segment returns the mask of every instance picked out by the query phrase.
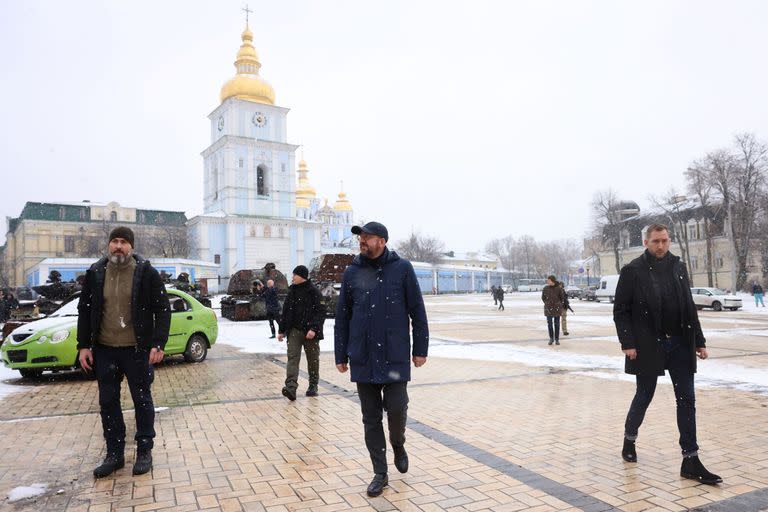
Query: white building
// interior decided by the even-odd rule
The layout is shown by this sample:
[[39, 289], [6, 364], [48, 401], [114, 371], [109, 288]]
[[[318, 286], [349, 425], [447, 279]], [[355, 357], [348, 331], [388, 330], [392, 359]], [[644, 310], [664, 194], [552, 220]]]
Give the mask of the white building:
[[306, 180], [307, 164], [302, 160], [299, 166], [300, 180], [297, 188], [296, 178], [295, 153], [298, 146], [287, 142], [287, 116], [289, 109], [275, 104], [275, 94], [272, 86], [258, 76], [261, 64], [253, 43], [253, 33], [246, 26], [235, 64], [237, 72], [221, 89], [221, 104], [209, 115], [211, 144], [202, 153], [204, 164], [204, 213], [188, 220], [189, 232], [195, 248], [194, 257], [219, 265], [219, 275], [228, 276], [241, 269], [262, 267], [268, 262], [274, 262], [281, 271], [288, 272], [298, 264], [308, 264], [312, 258], [320, 254], [324, 239], [330, 241], [339, 238], [339, 220], [345, 220], [340, 231], [349, 230], [352, 224], [352, 207], [340, 211], [344, 215], [333, 216], [334, 223], [324, 226], [315, 193]]

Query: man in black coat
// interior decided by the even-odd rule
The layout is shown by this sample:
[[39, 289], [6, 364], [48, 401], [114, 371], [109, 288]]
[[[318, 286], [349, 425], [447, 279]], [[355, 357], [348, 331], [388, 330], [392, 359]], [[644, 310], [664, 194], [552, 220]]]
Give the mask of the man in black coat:
[[622, 350], [625, 355], [625, 372], [636, 376], [636, 392], [626, 418], [624, 444], [621, 456], [628, 462], [637, 462], [635, 442], [646, 411], [654, 395], [658, 376], [668, 369], [674, 388], [677, 405], [677, 421], [683, 458], [680, 476], [708, 484], [722, 483], [721, 477], [707, 471], [699, 459], [696, 432], [694, 378], [697, 365], [696, 358], [706, 359], [708, 354], [690, 289], [689, 276], [680, 258], [669, 253], [670, 238], [667, 226], [653, 223], [647, 230], [644, 241], [646, 252], [622, 268], [614, 299], [614, 320]]
[[152, 467], [151, 451], [154, 444], [154, 407], [151, 392], [153, 377], [153, 364], [162, 361], [170, 327], [170, 308], [164, 285], [157, 270], [133, 252], [134, 236], [131, 229], [123, 226], [111, 230], [107, 256], [94, 263], [86, 273], [78, 305], [77, 347], [79, 352], [79, 363], [85, 371], [94, 371], [98, 382], [100, 412], [107, 449], [105, 461], [92, 472], [96, 478], [107, 476], [124, 466], [125, 430], [120, 398], [120, 387], [124, 375], [127, 379], [135, 409], [137, 454], [133, 470], [134, 475], [147, 473]]
[[411, 374], [411, 361], [417, 368], [426, 364], [429, 338], [427, 317], [420, 287], [411, 263], [387, 248], [388, 232], [385, 226], [377, 222], [370, 222], [362, 226], [354, 226], [351, 231], [359, 237], [360, 253], [345, 270], [336, 310], [335, 329], [335, 356], [337, 369], [343, 373], [351, 368], [351, 380], [356, 383], [363, 417], [365, 441], [374, 470], [374, 477], [367, 489], [368, 496], [379, 496], [388, 484], [385, 434], [383, 426], [383, 410], [387, 412], [389, 437], [394, 453], [395, 467], [402, 473], [408, 472], [409, 460], [404, 446], [408, 404], [407, 384]]
[[282, 342], [287, 333], [287, 356], [288, 356], [285, 385], [282, 390], [282, 394], [292, 402], [296, 399], [301, 352], [302, 346], [306, 354], [309, 378], [309, 386], [306, 392], [306, 396], [313, 397], [318, 395], [320, 341], [323, 337], [323, 324], [325, 320], [325, 312], [320, 292], [309, 279], [309, 272], [306, 266], [300, 265], [293, 270], [292, 284], [289, 289], [283, 308], [282, 316], [279, 326], [278, 340]]

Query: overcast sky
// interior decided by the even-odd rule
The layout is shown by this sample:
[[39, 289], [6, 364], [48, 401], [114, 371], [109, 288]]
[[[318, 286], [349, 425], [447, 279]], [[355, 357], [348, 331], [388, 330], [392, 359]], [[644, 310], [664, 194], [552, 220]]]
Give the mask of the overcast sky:
[[[262, 65], [261, 76], [274, 86], [278, 105], [289, 107], [288, 142], [302, 145], [311, 183], [333, 203], [342, 180], [357, 217], [386, 223], [395, 241], [414, 229], [443, 239], [448, 250], [474, 250], [496, 236], [532, 234], [537, 239], [583, 238], [590, 226], [590, 200], [596, 190], [613, 186], [621, 197], [647, 204], [647, 195], [682, 186], [682, 172], [693, 159], [731, 142], [735, 133], [749, 131], [768, 139], [768, 72], [765, 65], [768, 46], [768, 1], [548, 2], [359, 1], [251, 1], [251, 26]], [[4, 1], [0, 2], [0, 113], [0, 171], [2, 178], [0, 216], [18, 217], [25, 201], [117, 201], [125, 206], [202, 212], [202, 151], [210, 144], [208, 115], [218, 104], [220, 86], [235, 73], [234, 62], [244, 24], [243, 1]]]

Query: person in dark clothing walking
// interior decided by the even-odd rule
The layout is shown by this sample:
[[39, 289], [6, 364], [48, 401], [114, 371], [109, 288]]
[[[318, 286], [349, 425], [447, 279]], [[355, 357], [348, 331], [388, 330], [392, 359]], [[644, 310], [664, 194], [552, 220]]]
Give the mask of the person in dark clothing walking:
[[699, 448], [696, 437], [694, 377], [697, 367], [697, 356], [703, 360], [709, 356], [690, 289], [690, 282], [686, 268], [679, 258], [669, 252], [670, 239], [667, 225], [653, 224], [648, 227], [644, 240], [646, 252], [622, 268], [614, 299], [614, 320], [622, 350], [625, 355], [625, 372], [636, 376], [636, 391], [626, 418], [622, 456], [626, 462], [637, 462], [635, 442], [646, 411], [654, 395], [658, 377], [668, 370], [673, 384], [677, 406], [677, 422], [683, 459], [680, 472], [681, 476], [707, 484], [721, 483], [723, 479], [705, 469], [698, 456]]
[[759, 302], [762, 307], [765, 307], [764, 300], [764, 291], [762, 286], [756, 281], [755, 281], [752, 288], [752, 292], [755, 302], [755, 307], [757, 307]]
[[100, 412], [107, 451], [104, 462], [93, 471], [95, 477], [105, 477], [124, 466], [125, 437], [126, 433], [120, 399], [120, 388], [124, 375], [127, 379], [135, 409], [137, 454], [133, 468], [133, 475], [148, 473], [152, 467], [152, 450], [154, 443], [154, 407], [151, 392], [153, 377], [153, 365], [162, 361], [169, 331], [171, 316], [169, 302], [161, 277], [151, 264], [133, 252], [134, 234], [129, 227], [117, 227], [110, 232], [107, 256], [92, 265], [86, 273], [78, 305], [77, 345], [79, 353], [79, 364], [86, 371], [94, 371], [98, 383]]
[[559, 339], [560, 329], [560, 319], [563, 309], [563, 305], [565, 301], [565, 293], [562, 287], [558, 285], [557, 277], [551, 274], [547, 279], [547, 283], [542, 291], [542, 300], [544, 304], [544, 312], [547, 322], [549, 337], [549, 345], [555, 344], [560, 345]]
[[497, 292], [495, 285], [492, 285], [491, 288], [491, 294], [494, 300], [494, 305], [498, 305]]
[[[410, 379], [411, 361], [418, 368], [426, 363], [429, 337], [427, 318], [421, 291], [412, 264], [387, 248], [388, 234], [386, 227], [377, 222], [370, 222], [362, 226], [354, 226], [351, 231], [359, 237], [360, 253], [345, 270], [336, 311], [335, 330], [335, 358], [337, 369], [344, 374], [351, 366], [351, 380], [356, 383], [363, 419], [366, 446], [373, 466], [374, 476], [366, 492], [371, 497], [380, 495], [388, 484], [386, 449], [386, 441], [382, 421], [386, 409], [389, 429], [389, 437], [394, 453], [395, 466], [400, 473], [408, 472], [409, 460], [404, 446], [408, 403], [407, 383]], [[414, 338], [412, 350], [409, 324]]]
[[503, 289], [500, 285], [496, 290], [496, 294], [498, 302], [498, 310], [502, 310], [502, 312], [505, 308], [503, 303], [504, 299], [504, 291]]
[[288, 294], [285, 300], [281, 319], [279, 323], [278, 341], [282, 341], [287, 334], [287, 364], [285, 385], [282, 390], [282, 394], [291, 401], [296, 400], [301, 352], [303, 346], [307, 360], [309, 383], [305, 396], [312, 397], [318, 396], [319, 368], [319, 356], [320, 352], [319, 341], [323, 339], [323, 324], [325, 320], [325, 310], [321, 300], [321, 293], [309, 279], [309, 272], [306, 266], [300, 265], [293, 270], [292, 284], [289, 288]]
[[270, 279], [267, 282], [266, 288], [261, 291], [263, 298], [264, 296], [267, 319], [270, 327], [271, 333], [270, 339], [275, 338], [275, 328], [274, 321], [279, 319], [280, 311], [280, 306], [276, 290], [274, 287], [274, 281]]

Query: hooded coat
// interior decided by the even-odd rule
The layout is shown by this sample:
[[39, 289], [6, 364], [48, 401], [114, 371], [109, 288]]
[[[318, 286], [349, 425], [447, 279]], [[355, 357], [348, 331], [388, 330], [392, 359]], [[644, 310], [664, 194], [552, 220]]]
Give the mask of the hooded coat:
[[[411, 355], [427, 357], [429, 333], [426, 313], [420, 287], [411, 263], [385, 247], [384, 253], [374, 261], [358, 254], [345, 271], [336, 310], [335, 327], [335, 358], [337, 364], [350, 363], [352, 382], [384, 384], [410, 381]], [[413, 346], [411, 351], [411, 336], [409, 325], [412, 331]]]
[[[651, 276], [656, 258], [647, 251], [622, 268], [615, 293], [613, 313], [618, 336], [622, 350], [637, 349], [637, 357], [633, 360], [625, 358], [625, 372], [630, 374], [645, 375], [664, 375], [665, 354], [662, 344], [663, 331], [662, 322], [662, 303], [655, 290]], [[696, 308], [690, 290], [690, 283], [686, 268], [678, 257], [669, 253], [666, 257], [671, 258], [671, 269], [676, 297], [680, 307], [682, 339], [690, 358], [692, 372], [696, 372], [697, 364], [696, 347], [705, 347], [706, 342], [701, 329]]]

